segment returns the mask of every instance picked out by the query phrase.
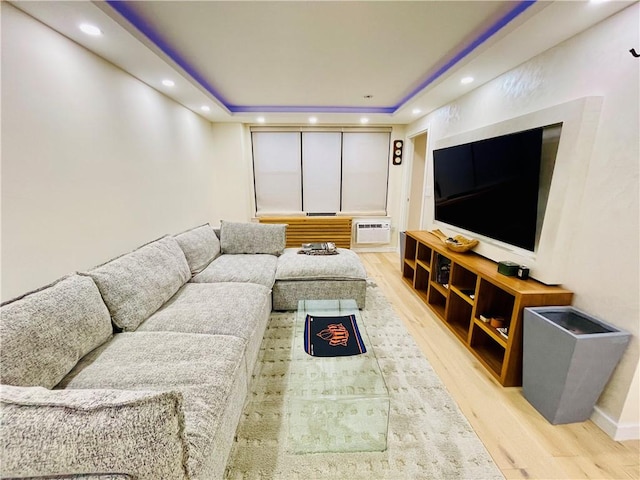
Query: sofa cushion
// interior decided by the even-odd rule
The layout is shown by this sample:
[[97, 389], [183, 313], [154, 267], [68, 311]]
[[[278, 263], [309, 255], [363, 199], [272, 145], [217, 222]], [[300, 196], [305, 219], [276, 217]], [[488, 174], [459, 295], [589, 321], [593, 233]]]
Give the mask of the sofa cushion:
[[206, 268], [220, 253], [220, 242], [214, 230], [208, 223], [201, 226], [193, 228], [174, 237], [183, 251], [186, 258], [192, 274], [197, 274]]
[[242, 339], [247, 343], [245, 351], [248, 374], [250, 374], [257, 359], [261, 342], [271, 311], [271, 291], [262, 285], [247, 283], [186, 283], [165, 305], [139, 326], [137, 332], [148, 331], [167, 331], [189, 333], [232, 335]]
[[189, 448], [184, 432], [184, 419], [181, 406], [182, 398], [181, 393], [114, 390], [49, 390], [39, 387], [19, 387], [3, 386], [0, 392], [2, 426], [1, 455], [3, 477], [22, 477], [44, 475], [119, 473], [142, 479], [186, 479], [186, 454]]
[[113, 332], [109, 313], [95, 284], [92, 279], [74, 274], [44, 288], [3, 304], [0, 310], [0, 337], [3, 345], [0, 351], [0, 382], [7, 385], [54, 387], [75, 365], [79, 359], [108, 340]]
[[306, 255], [297, 253], [299, 249], [289, 247], [278, 259], [276, 275], [276, 280], [366, 280], [366, 271], [357, 254], [351, 250], [338, 248], [339, 255]]
[[92, 277], [98, 287], [109, 310], [114, 324], [125, 331], [132, 331], [172, 296], [192, 276], [184, 254], [175, 239], [171, 237], [164, 237], [83, 274]]
[[243, 361], [245, 341], [234, 336], [193, 334], [169, 332], [137, 332], [116, 334], [112, 340], [86, 356], [56, 388], [77, 389], [104, 388], [130, 390], [174, 390], [182, 393], [185, 422], [185, 435], [189, 445], [188, 470], [191, 478], [221, 478], [247, 393], [246, 367]]
[[268, 254], [277, 255], [281, 254], [285, 247], [285, 242], [286, 224], [235, 223], [233, 222], [222, 221], [220, 231], [221, 252], [227, 254]]
[[226, 254], [220, 256], [208, 265], [208, 267], [191, 279], [192, 282], [201, 283], [232, 282], [246, 282], [260, 284], [270, 289], [274, 284], [278, 257], [266, 254]]

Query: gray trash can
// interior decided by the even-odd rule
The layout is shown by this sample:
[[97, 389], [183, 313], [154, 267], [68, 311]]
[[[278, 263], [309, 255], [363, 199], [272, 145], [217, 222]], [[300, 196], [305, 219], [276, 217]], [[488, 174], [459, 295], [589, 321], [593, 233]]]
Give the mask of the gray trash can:
[[589, 419], [594, 406], [629, 342], [630, 334], [570, 306], [562, 307], [532, 307], [524, 309], [523, 350], [523, 395], [551, 424], [580, 422]]
[[400, 267], [401, 273], [404, 269], [404, 259], [406, 240], [406, 232], [404, 231], [400, 231], [399, 234], [400, 257]]

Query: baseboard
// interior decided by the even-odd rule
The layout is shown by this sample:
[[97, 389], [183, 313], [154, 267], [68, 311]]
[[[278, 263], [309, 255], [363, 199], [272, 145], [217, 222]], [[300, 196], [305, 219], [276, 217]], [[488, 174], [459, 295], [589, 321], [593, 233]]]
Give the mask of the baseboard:
[[634, 423], [619, 424], [597, 406], [596, 406], [591, 416], [591, 420], [608, 435], [615, 441], [636, 440], [640, 439], [640, 424]]
[[382, 247], [367, 247], [359, 246], [361, 247], [352, 246], [351, 249], [356, 252], [367, 253], [385, 253], [396, 252], [398, 251], [397, 247], [390, 247], [386, 246]]

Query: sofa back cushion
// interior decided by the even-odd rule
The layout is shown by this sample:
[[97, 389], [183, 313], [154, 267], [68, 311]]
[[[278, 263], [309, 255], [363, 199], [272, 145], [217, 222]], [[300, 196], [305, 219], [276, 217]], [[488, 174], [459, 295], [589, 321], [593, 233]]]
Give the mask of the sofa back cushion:
[[220, 240], [222, 252], [226, 254], [265, 254], [280, 255], [283, 251], [285, 247], [286, 235], [286, 224], [237, 223], [232, 222], [222, 221], [220, 231]]
[[3, 477], [27, 477], [64, 475], [72, 473], [86, 473], [115, 472], [139, 479], [183, 480], [187, 479], [188, 447], [185, 436], [181, 394], [173, 391], [160, 392], [117, 390], [48, 390], [38, 387], [17, 387], [3, 386], [0, 395], [2, 410], [2, 429], [0, 457]]
[[109, 312], [95, 284], [92, 279], [75, 274], [64, 278], [46, 287], [5, 303], [0, 307], [0, 337], [3, 345], [0, 351], [0, 383], [19, 386], [39, 386], [51, 388], [60, 382], [82, 357], [108, 340], [113, 332]]
[[191, 271], [192, 275], [198, 274], [206, 268], [220, 253], [220, 242], [214, 230], [208, 223], [201, 226], [193, 228], [174, 237], [183, 251]]
[[95, 281], [110, 312], [113, 323], [124, 331], [133, 331], [147, 318], [178, 291], [178, 289], [190, 279], [191, 275], [185, 256], [175, 239], [171, 237], [164, 237], [132, 252], [112, 260], [105, 264], [85, 273]]

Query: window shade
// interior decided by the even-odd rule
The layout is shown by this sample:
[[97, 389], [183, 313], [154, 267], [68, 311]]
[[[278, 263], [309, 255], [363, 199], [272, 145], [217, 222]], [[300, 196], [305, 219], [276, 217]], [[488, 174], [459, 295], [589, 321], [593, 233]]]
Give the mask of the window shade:
[[303, 208], [305, 212], [314, 213], [332, 213], [340, 211], [341, 177], [341, 132], [303, 132], [302, 137], [303, 192]]
[[344, 132], [343, 139], [342, 166], [343, 164], [342, 211], [386, 211], [386, 206], [388, 171], [388, 163], [390, 144], [390, 133], [348, 133]]
[[274, 214], [358, 212], [359, 215], [377, 215], [386, 214], [387, 191], [390, 143], [390, 130], [386, 129], [349, 131], [345, 129], [310, 131], [293, 130], [289, 128], [279, 130], [252, 130], [256, 208], [256, 215]]
[[293, 213], [302, 211], [300, 133], [294, 132], [252, 132], [256, 205], [257, 213], [265, 212], [274, 213]]

